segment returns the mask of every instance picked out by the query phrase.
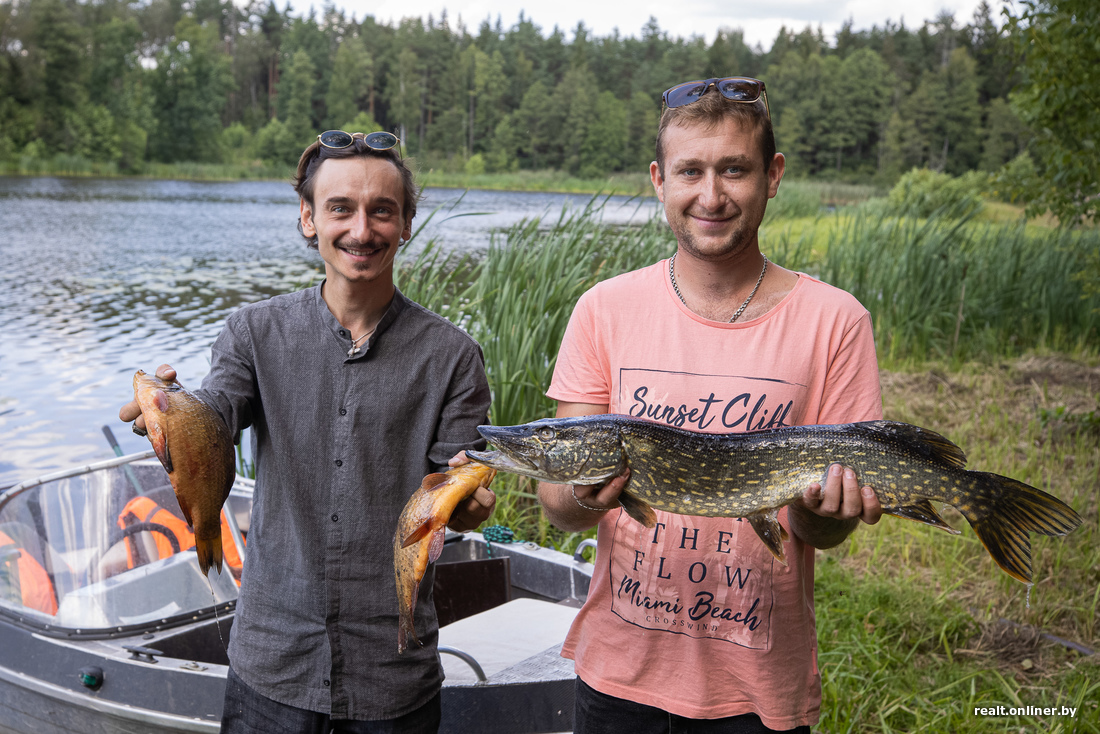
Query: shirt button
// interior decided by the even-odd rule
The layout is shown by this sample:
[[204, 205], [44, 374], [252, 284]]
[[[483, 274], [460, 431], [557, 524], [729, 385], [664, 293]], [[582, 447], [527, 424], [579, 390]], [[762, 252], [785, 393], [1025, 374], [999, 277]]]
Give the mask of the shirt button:
[[339, 414], [342, 416], [347, 414], [347, 409], [342, 407], [339, 410]]
[[343, 463], [342, 460], [337, 459], [335, 462], [335, 464], [337, 467], [341, 467]]
[[329, 687], [330, 685], [330, 681], [327, 679], [326, 678], [323, 682], [323, 683], [325, 687]]
[[[340, 330], [339, 332], [340, 336], [345, 337], [347, 336], [347, 332], [343, 330]], [[326, 686], [328, 684], [327, 680], [326, 682]]]
[[337, 522], [338, 520], [338, 514], [336, 514], [334, 513], [331, 517], [331, 518], [333, 522]]

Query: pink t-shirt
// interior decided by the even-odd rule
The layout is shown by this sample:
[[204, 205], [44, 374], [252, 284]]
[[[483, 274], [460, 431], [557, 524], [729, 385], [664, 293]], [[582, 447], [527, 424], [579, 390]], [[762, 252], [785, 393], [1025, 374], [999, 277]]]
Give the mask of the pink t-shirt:
[[[716, 718], [755, 712], [770, 729], [785, 729], [817, 723], [821, 698], [813, 604], [813, 548], [792, 537], [786, 545], [787, 567], [774, 560], [747, 522], [738, 519], [693, 517], [657, 511], [657, 526], [648, 530], [620, 510], [612, 510], [600, 521], [596, 564], [590, 593], [566, 640], [562, 655], [574, 659], [578, 676], [598, 691], [693, 718]], [[565, 335], [548, 395], [559, 401], [609, 405], [610, 411], [710, 433], [740, 432], [785, 426], [852, 422], [882, 418], [881, 397], [870, 315], [851, 295], [805, 275], [776, 307], [758, 319], [730, 324], [705, 320], [684, 307], [671, 287], [667, 260], [598, 284], [579, 300]], [[785, 508], [779, 520], [789, 531]]]

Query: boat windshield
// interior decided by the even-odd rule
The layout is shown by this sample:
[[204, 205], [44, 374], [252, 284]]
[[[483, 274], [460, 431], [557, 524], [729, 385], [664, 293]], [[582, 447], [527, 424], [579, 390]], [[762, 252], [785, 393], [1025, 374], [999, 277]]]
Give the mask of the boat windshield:
[[243, 555], [233, 537], [245, 545], [251, 504], [251, 482], [239, 478], [222, 512], [223, 572], [212, 571], [207, 580], [199, 570], [194, 537], [182, 515], [167, 474], [155, 459], [96, 469], [23, 489], [28, 482], [0, 495], [0, 617], [56, 635], [103, 637], [174, 626], [234, 605], [237, 596]]

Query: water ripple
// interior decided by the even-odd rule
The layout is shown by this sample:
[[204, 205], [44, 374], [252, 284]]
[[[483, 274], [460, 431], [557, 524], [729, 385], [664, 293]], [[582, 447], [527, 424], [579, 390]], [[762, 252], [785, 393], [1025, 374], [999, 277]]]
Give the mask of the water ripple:
[[[127, 453], [149, 446], [117, 421], [118, 408], [132, 396], [131, 378], [136, 368], [151, 370], [164, 361], [175, 365], [185, 385], [197, 385], [209, 369], [209, 349], [227, 316], [242, 305], [317, 283], [322, 271], [319, 255], [305, 247], [295, 228], [298, 199], [288, 184], [276, 182], [197, 183], [193, 182], [0, 177], [0, 230], [8, 235], [0, 244], [0, 481], [0, 487], [76, 463], [110, 457], [99, 426], [110, 425]], [[427, 190], [421, 203], [418, 223], [429, 221], [420, 238], [435, 237], [451, 248], [484, 249], [490, 236], [524, 217], [557, 216], [565, 206], [584, 206], [589, 196]], [[621, 198], [605, 211], [605, 219], [623, 223], [648, 219], [653, 207]]]

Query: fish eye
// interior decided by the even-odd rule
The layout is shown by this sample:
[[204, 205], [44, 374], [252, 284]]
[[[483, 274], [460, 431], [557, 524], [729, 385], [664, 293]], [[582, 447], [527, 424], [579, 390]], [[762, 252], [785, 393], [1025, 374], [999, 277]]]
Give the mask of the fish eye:
[[552, 440], [555, 436], [555, 432], [553, 428], [549, 427], [543, 427], [538, 429], [537, 433], [540, 438], [544, 440]]

